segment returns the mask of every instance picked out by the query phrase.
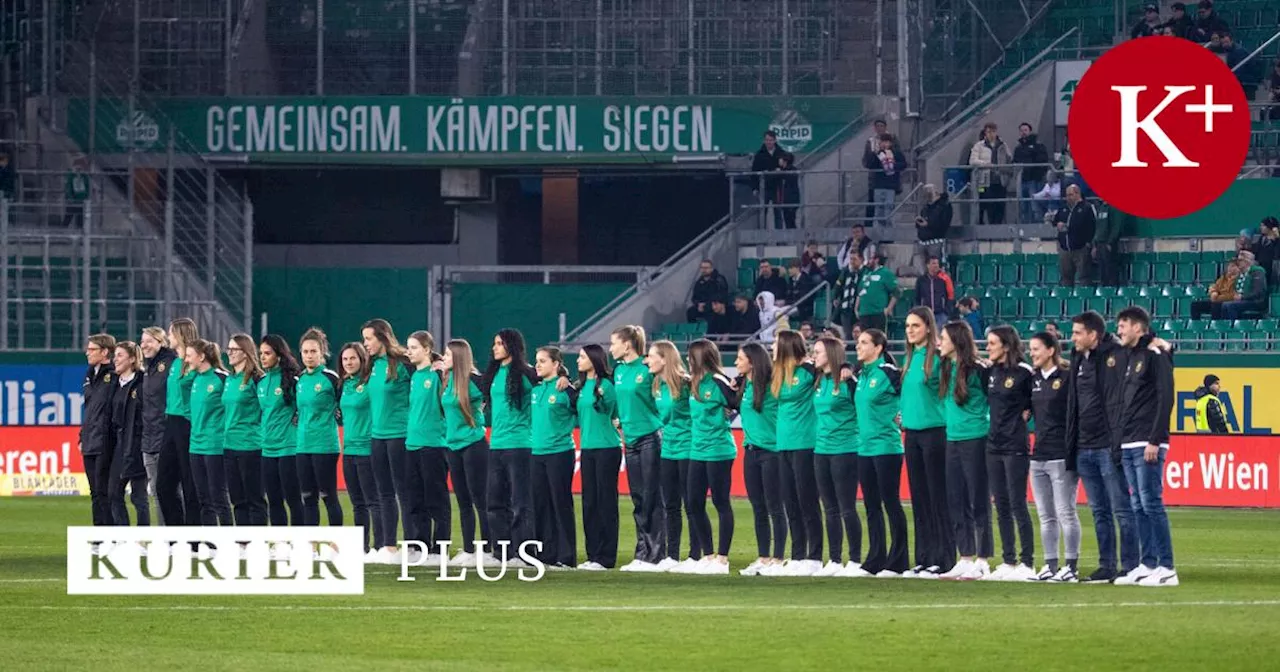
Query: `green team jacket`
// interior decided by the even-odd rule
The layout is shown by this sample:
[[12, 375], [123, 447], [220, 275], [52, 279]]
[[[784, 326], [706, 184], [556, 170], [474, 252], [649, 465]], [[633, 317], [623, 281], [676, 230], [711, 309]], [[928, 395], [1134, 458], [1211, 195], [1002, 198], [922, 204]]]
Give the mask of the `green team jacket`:
[[859, 454], [863, 456], [875, 456], [903, 454], [901, 431], [895, 422], [899, 411], [901, 377], [900, 371], [893, 365], [885, 362], [884, 358], [880, 358], [864, 365], [858, 379], [855, 399], [860, 422], [858, 427], [859, 445]]

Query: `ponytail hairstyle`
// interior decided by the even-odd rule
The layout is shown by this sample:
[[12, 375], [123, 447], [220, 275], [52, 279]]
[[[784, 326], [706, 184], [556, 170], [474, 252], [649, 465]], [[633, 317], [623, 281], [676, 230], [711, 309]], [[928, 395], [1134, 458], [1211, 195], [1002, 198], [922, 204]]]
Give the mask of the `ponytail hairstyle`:
[[[750, 367], [750, 378], [752, 382], [753, 396], [751, 403], [752, 408], [757, 412], [762, 412], [769, 384], [771, 381], [773, 365], [769, 354], [763, 345], [757, 342], [751, 342], [742, 346], [741, 350], [748, 360]], [[739, 392], [741, 402], [747, 386], [744, 384]]]
[[557, 378], [561, 377], [568, 378], [568, 372], [563, 359], [563, 353], [558, 347], [549, 345], [538, 348], [536, 352], [544, 353], [552, 363], [556, 364], [556, 370], [555, 375]]
[[473, 428], [477, 426], [470, 400], [470, 387], [471, 373], [474, 369], [474, 358], [470, 344], [464, 339], [453, 339], [448, 342], [446, 346], [452, 357], [452, 366], [449, 373], [458, 405], [468, 425]]
[[697, 396], [700, 384], [705, 377], [717, 375], [725, 376], [721, 363], [721, 356], [717, 345], [713, 341], [703, 338], [693, 341], [690, 345], [688, 351], [688, 359], [690, 371], [692, 396]]
[[814, 346], [821, 346], [827, 359], [829, 372], [819, 372], [818, 379], [829, 376], [838, 382], [842, 366], [848, 362], [844, 342], [833, 337], [825, 336], [820, 338]]
[[888, 350], [888, 339], [886, 334], [881, 330], [872, 328], [863, 331], [861, 335], [867, 336], [871, 343], [875, 346], [881, 348], [881, 353], [880, 357], [887, 363], [892, 365], [896, 363], [893, 356]]
[[434, 350], [436, 346], [434, 338], [430, 332], [425, 330], [418, 330], [410, 334], [409, 339], [416, 340], [428, 352], [428, 363], [433, 364], [441, 359], [441, 355]]
[[241, 350], [245, 360], [242, 383], [247, 384], [255, 381], [261, 378], [263, 374], [256, 345], [252, 337], [248, 334], [240, 333], [232, 336], [230, 340], [234, 342]]
[[1010, 326], [1002, 325], [991, 328], [987, 335], [994, 335], [1000, 340], [1005, 349], [1005, 355], [1002, 361], [994, 363], [1003, 366], [1015, 366], [1024, 361], [1022, 342], [1016, 331]]
[[688, 382], [688, 375], [682, 358], [677, 348], [673, 342], [668, 340], [658, 340], [652, 344], [651, 349], [663, 360], [663, 369], [660, 375], [653, 378], [652, 385], [652, 392], [655, 396], [660, 393], [660, 383], [665, 383], [674, 401], [680, 399]]
[[971, 373], [979, 367], [977, 350], [972, 330], [967, 321], [956, 320], [946, 323], [943, 329], [954, 346], [954, 361], [950, 358], [944, 359], [940, 375], [939, 398], [944, 399], [951, 382], [951, 376], [955, 377], [953, 399], [957, 405], [964, 406], [969, 399], [968, 379]]
[[774, 361], [771, 379], [771, 390], [774, 396], [779, 396], [784, 382], [791, 379], [806, 357], [806, 346], [803, 336], [797, 332], [789, 329], [777, 331], [775, 345], [778, 358]]
[[386, 377], [387, 383], [396, 380], [398, 376], [398, 370], [397, 363], [404, 365], [407, 370], [410, 366], [404, 346], [399, 343], [390, 324], [386, 319], [375, 318], [369, 320], [362, 325], [362, 330], [369, 329], [373, 331], [374, 336], [381, 344], [388, 362]]
[[1039, 341], [1045, 348], [1053, 352], [1053, 357], [1056, 367], [1063, 371], [1069, 371], [1069, 364], [1062, 354], [1061, 344], [1059, 340], [1050, 333], [1041, 331], [1032, 336], [1031, 340]]
[[[918, 306], [911, 309], [908, 313], [908, 317], [914, 316], [923, 322], [926, 334], [924, 348], [925, 352], [924, 373], [926, 379], [932, 375], [934, 360], [938, 353], [937, 342], [939, 337], [936, 319], [932, 309], [927, 306]], [[904, 368], [909, 369], [917, 347], [908, 343], [906, 349]]]
[[646, 350], [646, 336], [644, 328], [638, 325], [626, 325], [616, 329], [611, 332], [611, 336], [616, 336], [619, 340], [630, 345], [633, 351], [639, 356], [643, 357]]
[[179, 318], [172, 321], [169, 326], [169, 331], [178, 338], [171, 340], [170, 346], [176, 350], [181, 350], [190, 345], [199, 338], [198, 330], [194, 321], [189, 318]]
[[[582, 351], [587, 357], [590, 362], [596, 379], [596, 383], [593, 392], [593, 409], [598, 412], [602, 412], [603, 395], [602, 388], [604, 381], [611, 380], [613, 375], [605, 349], [597, 344], [588, 344], [583, 347]], [[579, 371], [578, 384], [579, 390], [584, 388], [587, 377], [586, 372]]]
[[301, 345], [307, 341], [315, 341], [319, 347], [322, 359], [327, 361], [331, 355], [329, 346], [329, 342], [324, 331], [317, 327], [313, 326], [306, 330], [300, 339], [299, 343], [301, 351]]
[[140, 349], [138, 345], [131, 341], [121, 341], [115, 344], [115, 350], [124, 350], [126, 354], [134, 360], [132, 372], [136, 373], [142, 370], [142, 358]]
[[301, 373], [301, 367], [292, 352], [286, 340], [278, 334], [268, 334], [262, 338], [261, 343], [267, 345], [276, 354], [278, 361], [278, 367], [281, 372], [281, 384], [282, 396], [286, 406], [294, 406], [296, 396], [296, 382]]
[[[343, 345], [339, 352], [339, 365], [342, 370], [341, 375], [341, 379], [355, 379], [358, 385], [363, 385], [367, 384], [371, 373], [371, 360], [363, 343], [349, 342]], [[353, 351], [360, 363], [359, 370], [353, 374], [347, 374], [345, 368], [341, 363], [342, 358], [348, 350]]]
[[[214, 342], [196, 338], [193, 342], [187, 343], [187, 347], [195, 350], [200, 353], [203, 359], [210, 364], [213, 369], [221, 371], [225, 371], [222, 364], [221, 352], [219, 346]], [[184, 359], [184, 367], [188, 366]]]

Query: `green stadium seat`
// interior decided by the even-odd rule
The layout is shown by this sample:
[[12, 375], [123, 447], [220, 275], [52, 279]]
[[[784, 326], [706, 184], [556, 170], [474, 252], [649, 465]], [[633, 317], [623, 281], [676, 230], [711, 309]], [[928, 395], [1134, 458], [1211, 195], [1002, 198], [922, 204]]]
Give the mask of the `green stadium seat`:
[[1223, 350], [1230, 352], [1238, 352], [1246, 350], [1247, 336], [1245, 332], [1233, 331], [1227, 332], [1220, 332], [1223, 343]]
[[1175, 297], [1162, 295], [1154, 298], [1151, 309], [1152, 314], [1158, 317], [1165, 318], [1175, 316], [1177, 307]]
[[1187, 296], [1194, 299], [1201, 299], [1208, 298], [1208, 288], [1203, 285], [1194, 285], [1186, 287], [1185, 291]]
[[956, 262], [955, 267], [955, 281], [964, 285], [972, 285], [978, 282], [977, 266], [971, 261], [965, 259]]
[[1271, 332], [1260, 329], [1248, 331], [1247, 335], [1246, 350], [1253, 351], [1266, 351], [1270, 349]]
[[1192, 330], [1180, 330], [1182, 331], [1172, 332], [1171, 336], [1178, 346], [1179, 350], [1194, 351], [1200, 350], [1199, 332]]
[[1020, 281], [1020, 271], [1021, 265], [1025, 259], [1025, 255], [1015, 253], [1002, 256], [996, 266], [997, 274], [997, 280], [1000, 284], [1007, 285], [1017, 285]]
[[750, 258], [746, 259], [740, 259], [739, 264], [739, 269], [746, 268], [750, 270], [754, 273], [759, 269], [759, 260], [754, 258]]
[[1210, 321], [1208, 328], [1213, 331], [1226, 331], [1234, 328], [1234, 324], [1231, 320], [1217, 319]]
[[1280, 329], [1280, 320], [1273, 318], [1264, 318], [1257, 321], [1257, 328], [1261, 330], [1273, 333]]
[[1166, 318], [1159, 321], [1153, 325], [1154, 330], [1161, 333], [1170, 334], [1177, 332], [1180, 328], [1179, 323], [1175, 320]]
[[1232, 329], [1243, 331], [1250, 331], [1256, 328], [1257, 320], [1253, 319], [1237, 319], [1232, 324]]
[[1050, 255], [1042, 255], [1047, 258], [1042, 261], [1041, 270], [1041, 284], [1048, 286], [1056, 286], [1060, 281], [1060, 270], [1056, 258]]
[[1175, 263], [1175, 268], [1174, 279], [1179, 284], [1191, 284], [1196, 282], [1198, 266], [1201, 257], [1199, 252], [1184, 252], [1178, 254]]
[[740, 288], [748, 288], [753, 287], [756, 273], [753, 269], [743, 267], [739, 267], [737, 271], [737, 286]]
[[1270, 297], [1269, 304], [1270, 309], [1269, 313], [1273, 315], [1280, 315], [1280, 294], [1274, 294]]
[[987, 298], [998, 299], [1008, 297], [1009, 288], [1001, 286], [989, 286], [983, 291], [983, 295]]
[[1171, 283], [1174, 278], [1174, 268], [1176, 259], [1176, 255], [1161, 254], [1157, 256], [1157, 260], [1152, 265], [1152, 276], [1151, 281], [1158, 284]]
[[1021, 300], [1012, 295], [997, 300], [997, 315], [1004, 319], [1015, 318], [1021, 316]]
[[990, 257], [995, 255], [984, 255], [982, 261], [978, 267], [977, 283], [984, 285], [992, 285], [996, 284], [998, 276], [998, 265]]
[[1063, 316], [1075, 316], [1085, 311], [1085, 298], [1077, 296], [1071, 296], [1062, 300], [1063, 304]]
[[1019, 264], [1019, 271], [1021, 279], [1021, 283], [1025, 285], [1038, 285], [1041, 281], [1041, 276], [1042, 262], [1040, 258], [1046, 255], [1027, 255], [1023, 261]]
[[1213, 282], [1217, 279], [1219, 272], [1219, 260], [1210, 257], [1206, 254], [1202, 254], [1200, 259], [1196, 265], [1196, 282], [1207, 285]]
[[1152, 274], [1151, 262], [1144, 260], [1135, 260], [1130, 265], [1130, 282], [1136, 285], [1143, 285], [1150, 282]]

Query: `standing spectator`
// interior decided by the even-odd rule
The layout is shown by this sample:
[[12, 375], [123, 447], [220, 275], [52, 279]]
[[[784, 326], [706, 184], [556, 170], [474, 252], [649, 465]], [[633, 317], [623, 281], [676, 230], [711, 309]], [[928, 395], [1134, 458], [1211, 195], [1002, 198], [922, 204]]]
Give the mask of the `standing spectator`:
[[780, 210], [783, 229], [795, 229], [797, 212], [800, 198], [799, 181], [794, 155], [785, 151], [778, 154], [778, 171], [782, 174], [777, 180], [777, 193], [774, 201]]
[[[869, 157], [873, 157], [880, 150], [880, 137], [888, 132], [886, 120], [877, 118], [873, 123], [873, 131], [864, 146], [862, 162], [865, 166]], [[869, 173], [866, 199], [865, 216], [865, 221], [874, 221], [874, 198], [873, 173]]]
[[1237, 262], [1240, 272], [1235, 282], [1236, 300], [1223, 303], [1221, 309], [1223, 318], [1233, 320], [1240, 319], [1243, 312], [1266, 313], [1268, 289], [1265, 270], [1256, 263], [1256, 257], [1252, 252], [1245, 250], [1240, 252]]
[[1094, 239], [1096, 228], [1096, 213], [1092, 205], [1082, 199], [1080, 187], [1072, 185], [1067, 188], [1066, 207], [1057, 211], [1054, 221], [1058, 231], [1060, 282], [1069, 287], [1078, 284], [1087, 284], [1089, 280], [1089, 246]]
[[1226, 57], [1226, 65], [1233, 70], [1244, 91], [1247, 101], [1253, 101], [1261, 78], [1256, 66], [1261, 60], [1255, 59], [1245, 62], [1249, 55], [1249, 51], [1242, 45], [1235, 41], [1234, 36], [1228, 31], [1224, 30], [1220, 32], [1221, 38], [1221, 48]]
[[865, 260], [876, 253], [876, 246], [866, 235], [864, 225], [856, 224], [851, 227], [851, 237], [842, 244], [837, 253], [837, 261], [839, 269], [843, 270], [849, 266], [850, 255], [852, 251]]
[[11, 201], [15, 198], [16, 182], [16, 174], [11, 162], [9, 154], [0, 152], [0, 199], [6, 199]]
[[813, 297], [804, 298], [817, 286], [811, 277], [801, 272], [799, 260], [792, 260], [788, 266], [788, 284], [785, 299], [786, 305], [792, 307], [794, 313], [799, 320], [806, 320], [813, 317]]
[[928, 307], [934, 312], [936, 322], [945, 324], [949, 319], [949, 315], [954, 298], [954, 286], [950, 277], [942, 268], [940, 260], [932, 255], [926, 262], [927, 274], [918, 277], [915, 286], [915, 305]]
[[945, 264], [946, 256], [946, 239], [954, 211], [945, 190], [940, 190], [933, 184], [926, 184], [923, 188], [927, 202], [916, 219], [917, 235], [919, 241], [921, 258], [926, 264], [930, 257], [936, 257]]
[[1181, 2], [1176, 2], [1171, 5], [1171, 18], [1164, 25], [1169, 35], [1186, 39], [1191, 39], [1191, 34], [1194, 27], [1193, 21], [1186, 13], [1186, 5]]
[[884, 266], [885, 258], [880, 255], [871, 257], [867, 270], [862, 275], [855, 307], [859, 324], [863, 330], [872, 329], [886, 330], [888, 318], [892, 313], [900, 294], [896, 273]]
[[733, 299], [733, 309], [730, 319], [729, 333], [736, 335], [742, 335], [751, 336], [757, 333], [761, 328], [759, 309], [747, 296], [739, 294]]
[[975, 297], [969, 296], [961, 299], [956, 305], [962, 319], [968, 323], [975, 336], [980, 336], [985, 337], [986, 333], [986, 326], [985, 319], [982, 313], [979, 301]]
[[1220, 378], [1212, 373], [1204, 376], [1203, 385], [1195, 390], [1194, 395], [1197, 400], [1195, 411], [1195, 421], [1197, 432], [1221, 435], [1229, 434], [1230, 430], [1225, 418], [1224, 407], [1218, 396], [1221, 390]]
[[753, 295], [757, 295], [765, 291], [771, 292], [776, 296], [785, 296], [787, 285], [785, 278], [780, 275], [779, 269], [774, 268], [769, 260], [761, 259], [759, 264], [758, 275], [755, 281]]
[[1258, 239], [1251, 245], [1250, 249], [1255, 255], [1257, 264], [1262, 267], [1266, 275], [1269, 287], [1273, 287], [1275, 278], [1275, 263], [1280, 254], [1280, 221], [1275, 217], [1269, 216], [1261, 220]]
[[83, 157], [78, 157], [72, 164], [66, 176], [65, 183], [65, 204], [64, 227], [80, 227], [83, 221], [84, 205], [90, 194], [89, 177], [86, 172], [87, 160]]
[[[752, 194], [758, 197], [763, 193], [763, 205], [775, 205], [778, 192], [778, 178], [772, 175], [766, 175], [761, 173], [776, 173], [779, 169], [779, 159], [784, 153], [777, 145], [777, 136], [774, 131], [769, 130], [764, 133], [762, 145], [753, 158], [751, 172], [756, 174], [750, 175]], [[775, 220], [779, 220], [780, 216], [775, 207]]]
[[776, 296], [770, 292], [760, 292], [756, 298], [757, 307], [762, 330], [759, 336], [759, 340], [764, 343], [772, 343], [779, 328], [779, 322], [786, 312], [775, 306]]
[[728, 283], [724, 276], [715, 269], [712, 260], [705, 259], [700, 263], [699, 276], [692, 287], [692, 304], [687, 311], [687, 320], [693, 322], [706, 318], [711, 314], [711, 302], [719, 298], [721, 303], [727, 303], [729, 294]]
[[824, 256], [820, 250], [817, 242], [813, 241], [806, 242], [805, 248], [800, 257], [800, 261], [802, 272], [809, 274], [813, 274], [815, 261], [816, 259]]
[[814, 258], [814, 262], [807, 273], [815, 285], [820, 284], [823, 282], [834, 283], [835, 278], [835, 274], [831, 268], [827, 266], [826, 260], [825, 256], [820, 255]]
[[1209, 42], [1215, 32], [1226, 32], [1228, 27], [1225, 21], [1221, 19], [1214, 9], [1212, 0], [1200, 0], [1198, 4], [1197, 17], [1192, 26], [1190, 33], [1190, 39], [1203, 44]]
[[863, 263], [862, 256], [855, 251], [849, 254], [849, 258], [844, 264], [833, 286], [833, 302], [832, 319], [841, 325], [843, 333], [843, 338], [847, 343], [853, 340], [853, 331], [857, 318], [855, 308], [863, 270]]
[[1046, 175], [1046, 182], [1039, 191], [1032, 195], [1032, 206], [1034, 217], [1032, 221], [1041, 222], [1050, 209], [1057, 209], [1061, 207], [1062, 183], [1057, 170], [1049, 170]]
[[1003, 176], [998, 166], [1009, 164], [1012, 160], [1010, 150], [997, 133], [998, 127], [994, 122], [987, 122], [983, 128], [983, 138], [974, 144], [970, 150], [969, 165], [974, 167], [972, 180], [981, 201], [979, 223], [984, 217], [987, 224], [1003, 224], [1005, 216], [1005, 199], [1007, 194]]
[[1273, 68], [1269, 78], [1270, 98], [1271, 105], [1267, 113], [1268, 117], [1271, 121], [1280, 121], [1280, 59], [1276, 59], [1278, 60], [1273, 64]]
[[906, 159], [898, 148], [892, 135], [886, 134], [880, 136], [880, 148], [878, 152], [864, 157], [864, 167], [872, 171], [871, 176], [872, 191], [875, 208], [873, 220], [876, 224], [882, 226], [889, 226], [895, 197], [901, 190], [901, 172], [906, 168]]
[[1032, 223], [1040, 221], [1035, 215], [1035, 210], [1032, 204], [1032, 198], [1044, 185], [1049, 162], [1049, 154], [1046, 146], [1039, 142], [1031, 124], [1023, 121], [1019, 126], [1019, 138], [1017, 147], [1013, 151], [1013, 163], [1018, 164], [1021, 177], [1019, 183], [1019, 196], [1020, 224]]
[[1119, 270], [1117, 260], [1119, 249], [1121, 222], [1119, 218], [1115, 218], [1105, 215], [1099, 218], [1095, 217], [1095, 232], [1092, 242], [1091, 259], [1097, 265], [1099, 285], [1111, 287], [1119, 286]]
[[1161, 27], [1159, 15], [1159, 6], [1155, 3], [1147, 3], [1144, 7], [1144, 17], [1131, 29], [1130, 34], [1132, 39], [1143, 37], [1149, 37], [1158, 34], [1157, 30]]

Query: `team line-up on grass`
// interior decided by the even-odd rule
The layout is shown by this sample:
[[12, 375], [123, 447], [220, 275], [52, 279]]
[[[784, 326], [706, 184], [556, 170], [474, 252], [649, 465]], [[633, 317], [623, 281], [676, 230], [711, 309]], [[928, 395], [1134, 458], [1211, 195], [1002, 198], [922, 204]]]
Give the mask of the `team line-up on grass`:
[[[635, 556], [620, 571], [725, 575], [735, 524], [730, 495], [733, 463], [739, 453], [729, 425], [737, 413], [745, 438], [744, 471], [759, 555], [741, 575], [1077, 582], [1177, 586], [1170, 531], [1161, 496], [1173, 394], [1173, 361], [1167, 344], [1152, 337], [1148, 313], [1136, 307], [1119, 312], [1117, 334], [1106, 333], [1103, 317], [1092, 310], [1073, 318], [1070, 362], [1052, 333], [1037, 334], [1025, 345], [1009, 326], [990, 330], [983, 360], [969, 325], [961, 320], [938, 327], [929, 308], [917, 307], [906, 317], [907, 352], [899, 369], [882, 332], [871, 328], [857, 336], [855, 362], [848, 363], [844, 342], [827, 336], [809, 345], [797, 331], [780, 331], [771, 349], [749, 342], [736, 352], [736, 380], [727, 377], [715, 342], [695, 340], [684, 358], [669, 340], [647, 344], [641, 326], [616, 328], [608, 346], [583, 346], [570, 372], [560, 348], [541, 347], [530, 364], [521, 332], [504, 328], [493, 337], [489, 365], [480, 373], [470, 343], [452, 339], [438, 353], [431, 333], [415, 330], [402, 346], [385, 319], [366, 322], [361, 337], [338, 348], [339, 373], [325, 367], [332, 353], [325, 333], [312, 327], [299, 339], [299, 363], [284, 337], [235, 335], [227, 345], [227, 370], [218, 345], [201, 339], [189, 318], [145, 330], [137, 345], [102, 334], [89, 337], [81, 438], [95, 525], [129, 525], [124, 492], [128, 484], [139, 525], [149, 524], [148, 485], [154, 488], [163, 525], [319, 525], [322, 502], [330, 525], [344, 524], [337, 485], [339, 455], [368, 564], [439, 564], [432, 551], [451, 536], [450, 478], [459, 513], [463, 549], [445, 562], [456, 566], [523, 565], [517, 558], [495, 558], [488, 549], [540, 541], [537, 559], [552, 568], [604, 571], [618, 565], [618, 470], [624, 457], [636, 531]], [[1081, 530], [1075, 499], [1080, 480], [1092, 509], [1099, 551], [1098, 568], [1086, 577], [1078, 573]], [[576, 447], [579, 451], [586, 561], [579, 565], [572, 489]], [[1037, 504], [1045, 564], [1037, 572], [1026, 488], [1030, 480]], [[909, 558], [906, 515], [898, 491], [905, 461], [914, 521], [913, 558]], [[993, 571], [992, 501], [1001, 540], [1001, 564]], [[859, 487], [866, 512], [866, 554], [857, 503]], [[716, 539], [707, 510], [708, 491], [719, 520]], [[682, 561], [681, 544], [687, 518], [689, 546]], [[1035, 420], [1035, 451], [1030, 448], [1028, 422]], [[396, 543], [402, 513], [406, 545]]]

